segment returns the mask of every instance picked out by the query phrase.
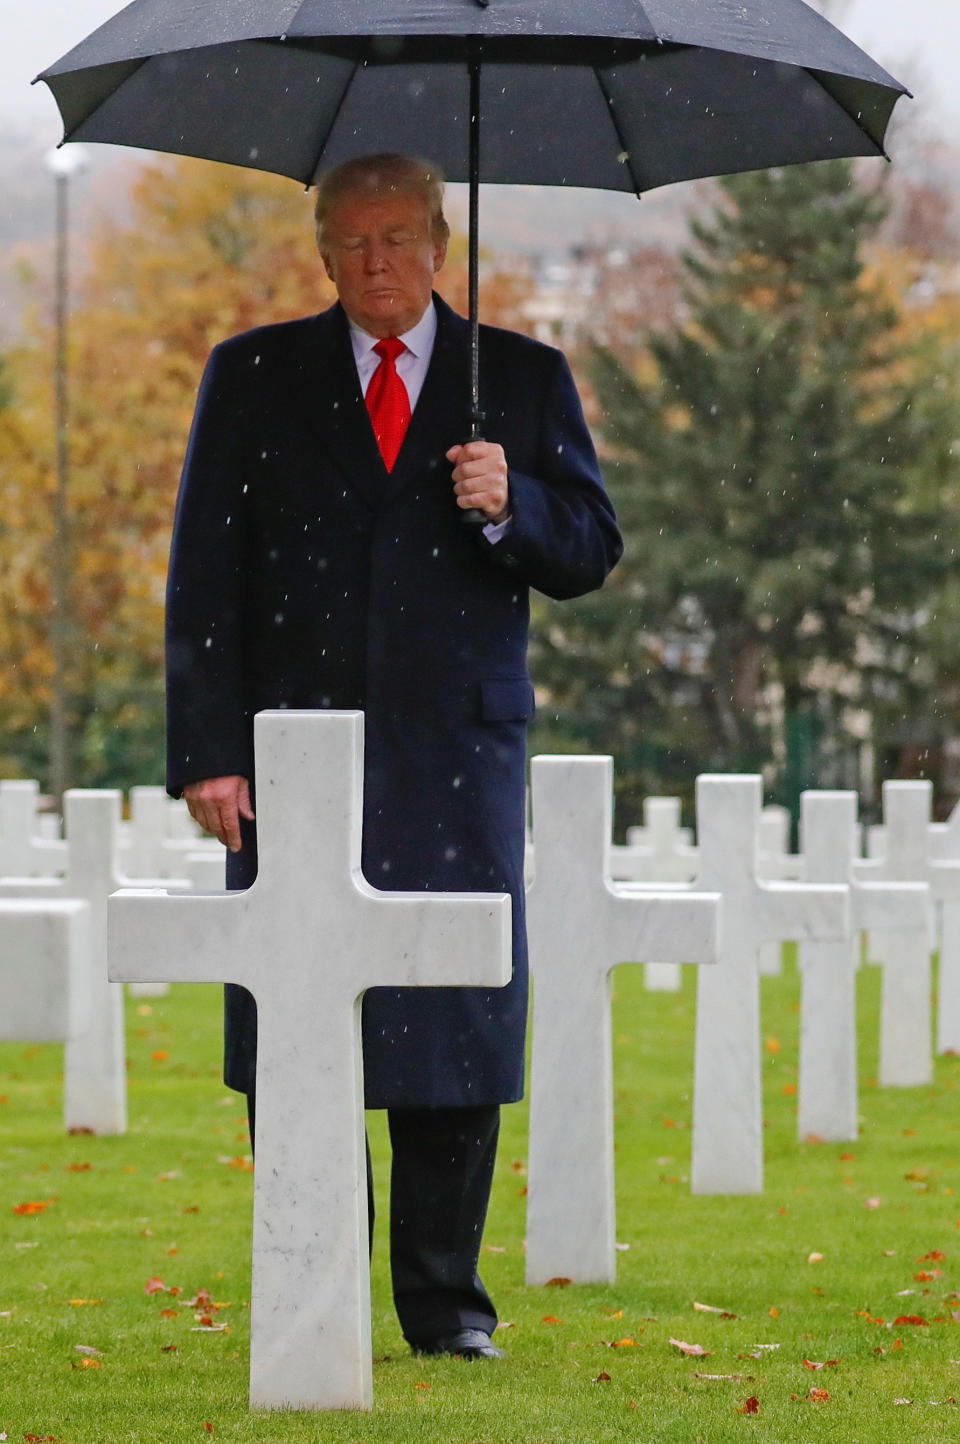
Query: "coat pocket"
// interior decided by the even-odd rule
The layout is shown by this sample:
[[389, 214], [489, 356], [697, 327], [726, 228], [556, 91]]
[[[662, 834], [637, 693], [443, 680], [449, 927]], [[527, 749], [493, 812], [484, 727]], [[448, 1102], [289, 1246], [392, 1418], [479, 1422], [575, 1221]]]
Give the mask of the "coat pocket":
[[493, 722], [527, 720], [533, 717], [535, 712], [534, 688], [528, 678], [509, 678], [505, 679], [489, 679], [481, 681], [481, 719]]

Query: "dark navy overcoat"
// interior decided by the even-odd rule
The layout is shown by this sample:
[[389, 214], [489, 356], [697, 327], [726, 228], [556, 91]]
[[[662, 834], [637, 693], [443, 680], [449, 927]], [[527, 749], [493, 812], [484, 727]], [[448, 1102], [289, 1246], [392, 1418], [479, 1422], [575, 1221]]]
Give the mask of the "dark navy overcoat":
[[[437, 297], [438, 329], [428, 374], [394, 471], [383, 467], [361, 393], [345, 315], [338, 304], [316, 317], [255, 329], [215, 347], [203, 377], [177, 508], [168, 590], [168, 787], [177, 796], [188, 782], [235, 773], [253, 777], [252, 720], [257, 710], [276, 707], [362, 709], [366, 715], [362, 865], [370, 884], [387, 889], [508, 891], [513, 901], [514, 981], [505, 989], [372, 989], [363, 1000], [363, 1035], [366, 1106], [466, 1106], [516, 1100], [522, 1092], [527, 986], [523, 877], [526, 724], [535, 707], [527, 667], [528, 587], [565, 599], [600, 587], [622, 544], [567, 364], [560, 352], [508, 331], [480, 328], [485, 437], [503, 444], [508, 462], [512, 523], [496, 545], [459, 521], [445, 451], [465, 437], [469, 375], [468, 324]], [[230, 988], [226, 1002], [226, 1082], [248, 1092], [255, 1079], [256, 1009], [243, 989]], [[254, 828], [247, 826], [243, 850], [228, 862], [228, 885], [248, 887], [257, 872]]]

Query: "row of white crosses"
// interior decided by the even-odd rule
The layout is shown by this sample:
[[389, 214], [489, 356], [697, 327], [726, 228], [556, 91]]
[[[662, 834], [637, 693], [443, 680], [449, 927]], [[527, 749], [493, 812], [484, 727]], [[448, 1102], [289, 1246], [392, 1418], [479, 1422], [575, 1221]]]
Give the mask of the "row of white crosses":
[[[236, 895], [177, 897], [162, 889], [121, 893], [111, 904], [111, 977], [143, 981], [235, 981], [251, 988], [259, 1003], [258, 1150], [255, 1196], [251, 1401], [260, 1406], [369, 1407], [372, 1397], [358, 1036], [359, 998], [374, 984], [502, 985], [509, 975], [509, 900], [500, 896], [381, 894], [364, 881], [359, 868], [362, 795], [362, 716], [282, 712], [257, 719], [261, 871], [254, 888]], [[615, 964], [646, 959], [721, 963], [701, 972], [694, 1116], [694, 1187], [702, 1191], [753, 1192], [762, 1181], [757, 953], [764, 940], [844, 941], [847, 984], [852, 971], [846, 876], [801, 884], [757, 880], [760, 779], [709, 777], [698, 780], [699, 876], [697, 886], [614, 884], [608, 878], [613, 763], [603, 758], [539, 758], [532, 768], [537, 872], [529, 900], [534, 990], [528, 1277], [612, 1278], [615, 1269], [609, 975]], [[724, 1101], [718, 1150], [717, 1117], [704, 1105], [720, 1093]], [[718, 950], [718, 909], [722, 894], [727, 921]], [[811, 955], [804, 967], [813, 979], [822, 960]], [[63, 886], [83, 886], [79, 867]]]

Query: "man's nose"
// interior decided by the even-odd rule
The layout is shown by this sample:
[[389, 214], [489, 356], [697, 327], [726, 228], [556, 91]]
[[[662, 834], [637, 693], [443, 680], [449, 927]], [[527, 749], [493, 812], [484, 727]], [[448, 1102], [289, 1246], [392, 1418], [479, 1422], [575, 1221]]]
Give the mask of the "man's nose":
[[375, 273], [383, 269], [385, 262], [385, 250], [375, 243], [367, 246], [364, 254], [365, 268], [368, 273]]

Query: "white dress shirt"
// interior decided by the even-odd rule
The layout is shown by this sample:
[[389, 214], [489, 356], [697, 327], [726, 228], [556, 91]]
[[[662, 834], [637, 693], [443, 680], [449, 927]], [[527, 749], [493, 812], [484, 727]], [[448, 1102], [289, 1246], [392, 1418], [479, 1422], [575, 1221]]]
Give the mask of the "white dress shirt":
[[[407, 349], [396, 358], [396, 370], [406, 389], [412, 415], [420, 396], [431, 358], [437, 330], [437, 318], [435, 306], [432, 300], [416, 325], [398, 337]], [[375, 350], [379, 338], [371, 335], [350, 321], [350, 338], [362, 392], [365, 398], [371, 380], [382, 359]], [[490, 543], [500, 541], [511, 521], [509, 516], [498, 524], [488, 523], [483, 528], [484, 535]]]

